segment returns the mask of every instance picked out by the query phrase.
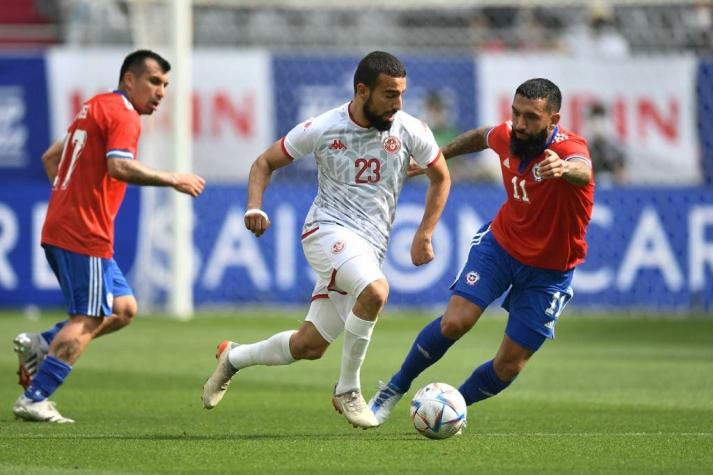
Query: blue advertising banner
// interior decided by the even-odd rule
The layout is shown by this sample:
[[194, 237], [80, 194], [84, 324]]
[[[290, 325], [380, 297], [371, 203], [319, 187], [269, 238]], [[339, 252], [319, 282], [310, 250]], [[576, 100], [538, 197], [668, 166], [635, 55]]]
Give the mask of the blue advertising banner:
[[[690, 189], [610, 189], [597, 191], [597, 202], [588, 235], [589, 253], [587, 261], [575, 273], [573, 306], [594, 309], [692, 310], [713, 308], [713, 190], [702, 188]], [[195, 288], [196, 304], [237, 303], [272, 303], [305, 304], [310, 299], [314, 278], [302, 254], [300, 239], [302, 221], [314, 195], [314, 187], [307, 185], [282, 185], [267, 192], [264, 208], [271, 216], [273, 227], [258, 240], [244, 229], [242, 217], [246, 192], [240, 187], [210, 188], [203, 197], [195, 202], [198, 219], [195, 241], [202, 265]], [[430, 264], [417, 268], [410, 263], [409, 245], [421, 217], [425, 186], [411, 184], [404, 189], [399, 205], [384, 269], [391, 286], [390, 304], [413, 306], [441, 305], [449, 296], [448, 287], [464, 262], [472, 234], [495, 214], [504, 197], [499, 186], [454, 186], [445, 212], [434, 236], [434, 247], [438, 257]]]
[[[4, 307], [14, 307], [24, 305], [31, 305], [59, 307], [63, 305], [63, 299], [55, 277], [46, 261], [43, 250], [40, 245], [40, 238], [50, 192], [50, 186], [45, 177], [45, 182], [16, 182], [0, 188], [0, 305]], [[127, 191], [125, 200], [116, 222], [115, 258], [123, 271], [127, 274], [134, 259], [138, 232], [138, 221], [139, 197], [138, 189], [130, 187]]]
[[[692, 311], [713, 310], [713, 190], [705, 188], [657, 189], [597, 189], [595, 210], [588, 234], [589, 254], [586, 262], [575, 272], [573, 308], [596, 310]], [[193, 204], [196, 218], [194, 238], [196, 268], [194, 295], [196, 306], [271, 304], [306, 305], [310, 299], [315, 277], [303, 256], [300, 239], [302, 223], [316, 190], [313, 185], [281, 183], [267, 190], [264, 207], [271, 217], [272, 227], [258, 240], [243, 225], [246, 191], [244, 186], [212, 186]], [[473, 233], [496, 213], [504, 197], [501, 186], [454, 186], [445, 212], [434, 236], [435, 261], [418, 268], [411, 265], [409, 247], [422, 215], [425, 184], [409, 182], [402, 194], [384, 269], [391, 286], [390, 304], [412, 307], [442, 306], [449, 297], [448, 287], [465, 260]], [[28, 305], [60, 306], [62, 299], [38, 243], [49, 189], [47, 185], [19, 184], [0, 189], [0, 302], [4, 306]], [[131, 187], [117, 222], [116, 259], [127, 275], [134, 263], [138, 231], [139, 192]]]
[[697, 111], [698, 133], [701, 153], [702, 165], [705, 175], [705, 183], [713, 186], [713, 58], [707, 58], [700, 61], [698, 65], [696, 86], [697, 96]]
[[40, 157], [49, 144], [49, 119], [45, 59], [43, 55], [29, 56], [0, 55], [0, 173], [5, 177], [31, 177], [41, 179], [45, 176]]

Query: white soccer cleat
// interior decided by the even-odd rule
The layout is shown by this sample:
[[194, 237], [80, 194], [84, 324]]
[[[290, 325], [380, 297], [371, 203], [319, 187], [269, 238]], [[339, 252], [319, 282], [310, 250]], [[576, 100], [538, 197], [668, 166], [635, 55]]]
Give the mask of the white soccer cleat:
[[42, 337], [39, 333], [19, 333], [13, 341], [14, 349], [18, 356], [19, 366], [17, 373], [19, 377], [18, 383], [25, 389], [28, 387], [38, 371], [40, 365], [47, 355], [47, 346]]
[[380, 381], [378, 386], [379, 390], [369, 401], [368, 405], [377, 420], [379, 425], [382, 425], [389, 417], [393, 408], [400, 399], [402, 398], [403, 394], [397, 391], [391, 386]]
[[355, 390], [340, 394], [334, 394], [332, 400], [333, 405], [336, 411], [345, 416], [348, 421], [355, 427], [365, 429], [376, 427], [380, 425], [369, 408], [360, 391]]
[[232, 376], [238, 371], [229, 363], [228, 356], [230, 350], [239, 344], [227, 340], [220, 343], [217, 348], [216, 357], [218, 361], [216, 368], [203, 386], [202, 400], [205, 409], [211, 409], [218, 405], [224, 396], [229, 386]]
[[67, 418], [61, 415], [57, 409], [54, 402], [47, 399], [37, 402], [27, 398], [22, 394], [16, 401], [13, 406], [13, 412], [17, 418], [23, 419], [27, 421], [42, 422], [49, 422], [62, 424], [65, 423], [75, 423], [73, 419]]

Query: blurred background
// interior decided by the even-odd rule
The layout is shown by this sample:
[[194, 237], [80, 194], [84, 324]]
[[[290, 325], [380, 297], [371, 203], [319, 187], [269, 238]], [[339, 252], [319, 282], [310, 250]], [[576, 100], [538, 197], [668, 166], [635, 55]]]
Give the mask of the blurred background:
[[[588, 235], [589, 257], [575, 274], [575, 311], [666, 314], [691, 313], [711, 315], [713, 299], [713, 1], [554, 1], [362, 0], [358, 2], [296, 0], [218, 1], [3, 0], [0, 16], [0, 306], [7, 308], [61, 307], [61, 293], [38, 245], [49, 189], [39, 158], [50, 142], [60, 139], [84, 100], [116, 86], [121, 60], [135, 48], [153, 48], [173, 62], [175, 83], [189, 86], [187, 95], [173, 91], [157, 115], [144, 118], [139, 158], [150, 165], [174, 170], [179, 153], [188, 153], [191, 168], [208, 179], [208, 190], [192, 204], [192, 232], [187, 233], [188, 247], [176, 245], [176, 224], [182, 217], [166, 190], [131, 188], [118, 220], [115, 257], [130, 279], [144, 310], [175, 311], [173, 296], [188, 296], [189, 306], [177, 311], [189, 315], [195, 309], [268, 305], [305, 306], [315, 279], [303, 258], [299, 238], [302, 221], [316, 190], [315, 162], [309, 156], [278, 172], [267, 193], [265, 207], [274, 222], [271, 230], [257, 241], [242, 226], [248, 168], [260, 152], [301, 121], [348, 101], [352, 95], [352, 76], [359, 59], [372, 50], [386, 50], [403, 59], [409, 75], [404, 110], [427, 121], [441, 145], [469, 128], [508, 120], [514, 88], [531, 77], [548, 77], [563, 91], [562, 125], [588, 138], [597, 182], [595, 211]], [[392, 290], [390, 305], [421, 308], [439, 307], [448, 299], [448, 287], [465, 258], [472, 234], [493, 216], [505, 198], [497, 158], [488, 152], [449, 161], [455, 186], [434, 240], [437, 260], [419, 269], [410, 264], [409, 245], [421, 216], [425, 184], [416, 178], [403, 190], [385, 269]], [[189, 118], [175, 125], [177, 104], [188, 106]], [[183, 284], [176, 284], [176, 274], [188, 277]]]

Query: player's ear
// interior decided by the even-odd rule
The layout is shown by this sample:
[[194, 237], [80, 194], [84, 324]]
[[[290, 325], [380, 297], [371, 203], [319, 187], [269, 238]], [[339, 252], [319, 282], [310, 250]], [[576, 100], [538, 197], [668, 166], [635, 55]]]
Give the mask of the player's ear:
[[131, 90], [133, 87], [135, 83], [136, 78], [134, 74], [130, 71], [126, 71], [123, 77], [122, 78], [122, 82], [127, 90]]
[[558, 112], [554, 112], [550, 117], [550, 125], [553, 126], [557, 125], [559, 123], [560, 119], [560, 113]]
[[361, 99], [366, 100], [368, 99], [370, 93], [370, 89], [369, 88], [366, 84], [362, 83], [358, 83], [356, 87], [356, 95], [360, 97]]

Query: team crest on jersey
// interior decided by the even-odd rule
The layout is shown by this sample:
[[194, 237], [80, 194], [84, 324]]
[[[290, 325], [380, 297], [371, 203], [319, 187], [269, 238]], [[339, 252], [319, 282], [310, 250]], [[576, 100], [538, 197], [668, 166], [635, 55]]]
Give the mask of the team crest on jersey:
[[303, 130], [305, 130], [309, 128], [311, 126], [312, 122], [313, 121], [306, 121], [303, 126]]
[[536, 182], [539, 182], [543, 180], [542, 176], [539, 173], [540, 163], [538, 163], [534, 165], [532, 169], [532, 174]]
[[393, 136], [388, 136], [383, 143], [383, 147], [386, 152], [390, 154], [394, 154], [398, 152], [401, 148], [401, 142], [397, 137]]
[[472, 286], [476, 284], [480, 279], [480, 276], [478, 272], [474, 271], [471, 271], [466, 274], [465, 281], [466, 284]]
[[335, 242], [332, 246], [332, 253], [334, 254], [338, 254], [342, 252], [345, 248], [346, 247], [346, 243], [345, 242], [340, 240], [340, 241]]
[[567, 134], [563, 133], [557, 133], [554, 138], [553, 141], [555, 143], [559, 143], [564, 141], [568, 139], [569, 137]]

